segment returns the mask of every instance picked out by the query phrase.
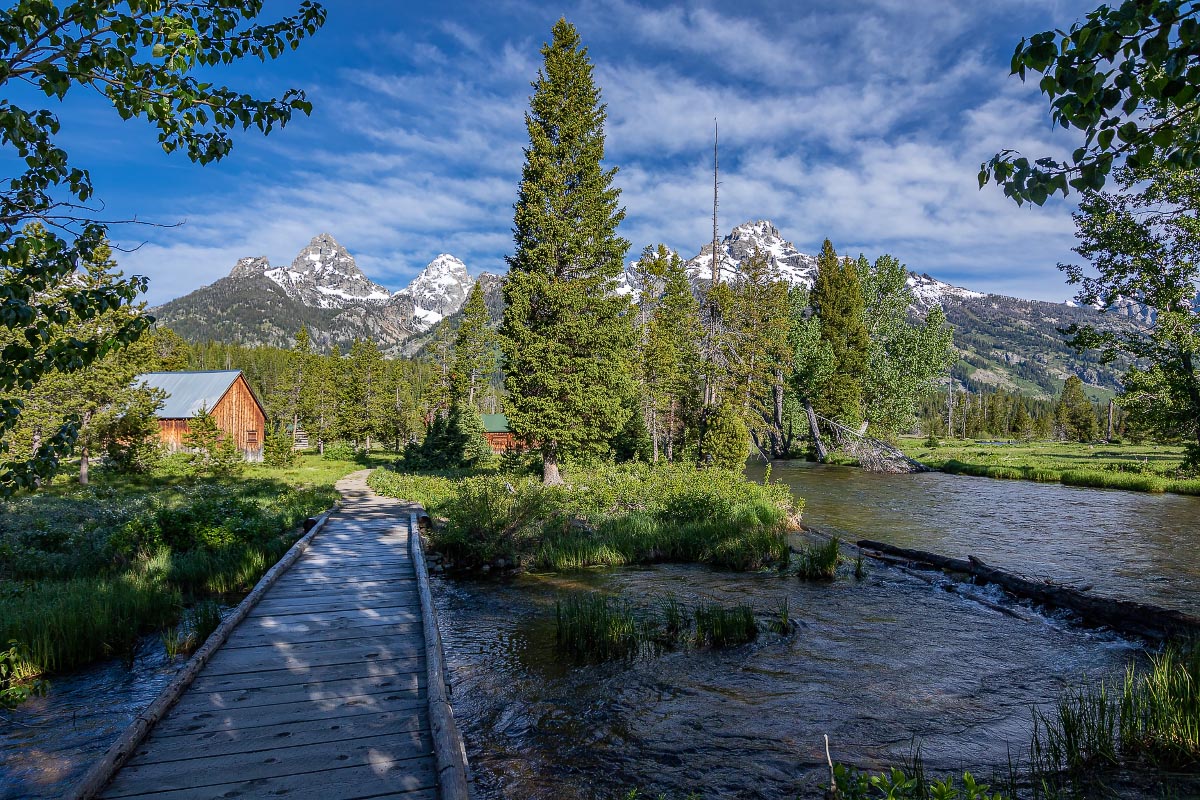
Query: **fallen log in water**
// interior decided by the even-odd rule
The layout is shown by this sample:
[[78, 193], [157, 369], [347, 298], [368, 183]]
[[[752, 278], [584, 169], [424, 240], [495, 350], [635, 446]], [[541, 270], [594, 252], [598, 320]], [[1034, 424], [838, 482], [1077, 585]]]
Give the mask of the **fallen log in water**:
[[988, 565], [973, 555], [964, 560], [919, 550], [899, 547], [871, 540], [859, 540], [856, 545], [863, 551], [873, 551], [928, 567], [971, 576], [977, 583], [997, 585], [1014, 595], [1050, 607], [1072, 610], [1089, 623], [1107, 626], [1120, 631], [1152, 639], [1200, 637], [1200, 618], [1177, 610], [1132, 601], [1096, 596], [1079, 589], [1027, 578]]

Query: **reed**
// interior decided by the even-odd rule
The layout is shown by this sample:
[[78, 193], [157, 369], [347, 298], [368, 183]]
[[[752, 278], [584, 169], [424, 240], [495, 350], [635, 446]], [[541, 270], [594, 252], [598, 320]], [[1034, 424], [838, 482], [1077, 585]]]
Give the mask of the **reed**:
[[1131, 668], [1127, 671], [1121, 697], [1119, 734], [1121, 750], [1129, 759], [1145, 761], [1160, 768], [1180, 770], [1200, 768], [1200, 641], [1186, 647], [1172, 646], [1153, 656], [1148, 672], [1140, 673]]
[[1139, 766], [1181, 772], [1200, 770], [1200, 642], [1184, 646], [1170, 646], [1152, 657], [1148, 671], [1130, 667], [1122, 684], [1112, 686], [1101, 684], [1068, 692], [1048, 714], [1035, 710], [1031, 749], [1031, 774], [1044, 794], [1085, 792], [1112, 771]]
[[770, 622], [770, 626], [773, 631], [779, 634], [784, 635], [790, 634], [793, 630], [795, 624], [791, 619], [789, 599], [785, 596], [781, 601], [774, 616]]
[[581, 659], [599, 661], [628, 658], [637, 655], [648, 640], [646, 628], [627, 601], [597, 593], [573, 594], [556, 603], [556, 641], [559, 648]]
[[838, 537], [833, 537], [826, 544], [803, 548], [795, 560], [797, 565], [797, 573], [799, 577], [812, 580], [832, 580], [835, 576], [841, 559], [840, 552], [840, 541]]
[[96, 659], [130, 651], [140, 633], [174, 623], [183, 603], [178, 590], [164, 584], [160, 575], [147, 572], [133, 572], [114, 578], [79, 578], [68, 581], [35, 584], [17, 596], [0, 599], [0, 641], [16, 640], [21, 643], [29, 674], [45, 674], [72, 668]]
[[709, 646], [718, 648], [738, 645], [753, 641], [757, 636], [758, 630], [752, 607], [745, 605], [740, 605], [733, 607], [724, 607], [715, 603], [702, 603], [694, 609], [695, 629], [693, 641], [696, 646]]
[[204, 643], [222, 622], [221, 605], [214, 600], [205, 600], [196, 604], [188, 611], [186, 616], [188, 625], [195, 636], [198, 644]]
[[174, 625], [166, 628], [160, 633], [160, 638], [168, 658], [172, 659], [192, 653], [197, 645], [197, 640], [194, 634], [182, 625]]
[[[605, 661], [657, 654], [686, 642], [698, 647], [720, 648], [734, 646], [754, 640], [758, 632], [754, 610], [746, 605], [727, 607], [714, 602], [703, 602], [689, 611], [672, 595], [639, 607], [624, 599], [592, 592], [572, 594], [556, 603], [556, 642], [559, 649], [585, 661]], [[783, 633], [790, 632], [794, 626], [788, 614], [785, 598], [781, 612], [782, 630], [775, 620], [772, 624]]]

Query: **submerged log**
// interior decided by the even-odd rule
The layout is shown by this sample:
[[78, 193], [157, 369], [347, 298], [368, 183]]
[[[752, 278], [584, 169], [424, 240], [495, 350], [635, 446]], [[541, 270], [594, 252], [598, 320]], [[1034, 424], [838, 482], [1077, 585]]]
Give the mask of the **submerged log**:
[[1066, 609], [1074, 612], [1088, 623], [1107, 626], [1116, 630], [1156, 640], [1200, 636], [1200, 617], [1179, 611], [1150, 604], [1093, 595], [1084, 590], [1020, 576], [992, 566], [973, 556], [963, 559], [951, 558], [934, 553], [895, 546], [872, 540], [861, 540], [856, 543], [861, 550], [877, 552], [936, 569], [969, 575], [979, 584], [994, 584], [1016, 596], [1030, 600], [1046, 607]]

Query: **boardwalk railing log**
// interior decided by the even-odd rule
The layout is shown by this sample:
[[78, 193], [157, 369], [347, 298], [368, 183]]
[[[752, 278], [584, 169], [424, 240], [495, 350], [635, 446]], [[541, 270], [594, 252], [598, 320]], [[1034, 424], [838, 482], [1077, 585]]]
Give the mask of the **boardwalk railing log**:
[[465, 756], [455, 762], [438, 751], [435, 738], [461, 745], [445, 693], [440, 645], [419, 547], [412, 549], [414, 504], [377, 496], [365, 485], [365, 470], [337, 483], [344, 501], [271, 571], [222, 628], [223, 637], [206, 642], [203, 659], [193, 661], [92, 771], [74, 797], [177, 799], [264, 796], [342, 800], [386, 795], [415, 800], [468, 798]]

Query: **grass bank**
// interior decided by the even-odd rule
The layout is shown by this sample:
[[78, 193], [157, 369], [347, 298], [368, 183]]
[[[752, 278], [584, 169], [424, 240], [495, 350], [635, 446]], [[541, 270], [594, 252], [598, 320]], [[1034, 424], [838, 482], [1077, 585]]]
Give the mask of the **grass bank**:
[[1087, 444], [1064, 442], [1016, 442], [945, 440], [936, 448], [927, 447], [924, 439], [902, 438], [899, 444], [906, 454], [931, 467], [949, 473], [1004, 479], [1027, 480], [1078, 486], [1158, 493], [1168, 492], [1200, 496], [1200, 478], [1180, 472], [1179, 465], [1184, 455], [1182, 446], [1115, 444]]
[[249, 464], [238, 477], [222, 478], [189, 476], [179, 460], [168, 459], [156, 473], [127, 477], [96, 470], [87, 488], [62, 477], [39, 492], [18, 497], [0, 507], [0, 643], [16, 642], [10, 681], [72, 669], [99, 658], [128, 652], [142, 634], [162, 630], [165, 643], [194, 642], [211, 622], [212, 612], [185, 614], [185, 609], [210, 599], [246, 593], [299, 537], [302, 520], [332, 507], [338, 496], [332, 484], [340, 477], [365, 466], [359, 461], [334, 461], [306, 455], [293, 467], [278, 469]]
[[380, 494], [419, 501], [433, 517], [445, 519], [430, 535], [435, 549], [459, 567], [473, 568], [503, 562], [535, 570], [558, 571], [653, 562], [697, 562], [740, 571], [787, 564], [789, 553], [785, 533], [798, 517], [800, 506], [786, 486], [754, 484], [739, 473], [681, 465], [624, 464], [573, 470], [571, 485], [546, 487], [534, 477], [520, 473], [460, 474], [422, 474], [377, 470], [368, 481]]

